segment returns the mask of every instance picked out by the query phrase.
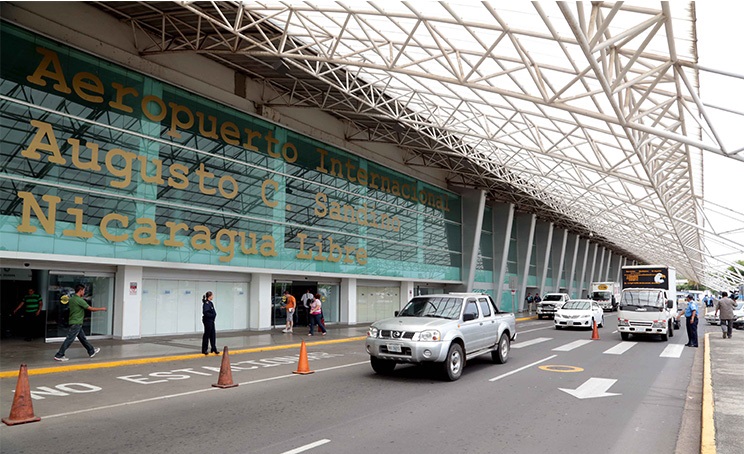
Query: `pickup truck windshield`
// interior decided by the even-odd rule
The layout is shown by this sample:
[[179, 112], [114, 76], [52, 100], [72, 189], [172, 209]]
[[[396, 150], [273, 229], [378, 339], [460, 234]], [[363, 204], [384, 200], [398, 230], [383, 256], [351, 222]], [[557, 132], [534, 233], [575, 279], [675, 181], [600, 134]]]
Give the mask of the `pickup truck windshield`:
[[459, 318], [462, 307], [462, 298], [426, 297], [417, 297], [409, 302], [398, 315], [400, 317], [430, 317], [450, 319], [454, 320]]
[[658, 291], [636, 291], [632, 292], [623, 292], [622, 297], [621, 306], [646, 307], [660, 309], [664, 307], [664, 303], [663, 299]]
[[547, 294], [543, 299], [543, 301], [560, 301], [562, 300], [562, 296], [560, 295], [555, 295]]

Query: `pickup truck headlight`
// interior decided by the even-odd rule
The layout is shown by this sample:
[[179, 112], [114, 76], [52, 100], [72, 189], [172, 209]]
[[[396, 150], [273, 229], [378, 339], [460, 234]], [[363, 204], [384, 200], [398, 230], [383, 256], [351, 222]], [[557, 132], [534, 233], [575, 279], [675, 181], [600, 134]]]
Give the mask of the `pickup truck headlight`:
[[439, 331], [437, 330], [426, 330], [419, 333], [419, 337], [418, 340], [421, 341], [440, 341], [441, 339], [441, 335]]
[[667, 325], [667, 321], [665, 320], [657, 320], [659, 321], [654, 321], [652, 325], [652, 328], [665, 328]]
[[618, 318], [618, 326], [629, 326], [629, 321]]
[[378, 337], [379, 330], [376, 328], [371, 326], [368, 328], [367, 335], [368, 337], [372, 337], [374, 338]]

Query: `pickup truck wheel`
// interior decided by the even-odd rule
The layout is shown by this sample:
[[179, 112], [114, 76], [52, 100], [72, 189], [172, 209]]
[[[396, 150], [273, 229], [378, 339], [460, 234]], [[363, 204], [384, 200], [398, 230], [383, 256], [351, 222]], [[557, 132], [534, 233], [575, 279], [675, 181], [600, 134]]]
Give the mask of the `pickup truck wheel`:
[[625, 332], [621, 332], [621, 338], [624, 342], [625, 341], [629, 340], [630, 336], [630, 334]]
[[371, 356], [370, 361], [371, 366], [376, 373], [383, 375], [390, 374], [395, 368], [397, 364], [393, 361], [380, 359], [375, 357]]
[[499, 364], [505, 364], [508, 360], [510, 348], [510, 342], [509, 338], [506, 333], [503, 333], [500, 339], [498, 344], [497, 349], [491, 352], [492, 357], [492, 361]]
[[464, 364], [464, 357], [462, 348], [458, 343], [453, 343], [450, 347], [445, 361], [442, 365], [442, 370], [444, 374], [444, 378], [450, 381], [454, 381], [460, 378]]
[[674, 335], [674, 323], [671, 321], [669, 321], [669, 325], [668, 329], [669, 337], [673, 337]]

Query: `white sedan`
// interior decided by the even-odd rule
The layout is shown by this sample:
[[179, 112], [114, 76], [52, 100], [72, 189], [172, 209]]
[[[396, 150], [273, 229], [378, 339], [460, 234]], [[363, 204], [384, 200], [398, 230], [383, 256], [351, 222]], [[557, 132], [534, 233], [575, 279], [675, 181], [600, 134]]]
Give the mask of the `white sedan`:
[[556, 313], [554, 317], [554, 324], [556, 329], [560, 329], [563, 327], [584, 327], [593, 328], [593, 322], [596, 322], [598, 327], [603, 327], [604, 321], [604, 311], [597, 303], [591, 300], [570, 300], [563, 305]]

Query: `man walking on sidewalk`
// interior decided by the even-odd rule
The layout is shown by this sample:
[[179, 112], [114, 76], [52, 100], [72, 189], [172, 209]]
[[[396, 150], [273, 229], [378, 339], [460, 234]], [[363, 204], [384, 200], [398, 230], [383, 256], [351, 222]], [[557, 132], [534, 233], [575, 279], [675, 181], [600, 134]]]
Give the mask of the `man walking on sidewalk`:
[[730, 338], [732, 337], [732, 332], [734, 317], [734, 311], [736, 307], [736, 302], [729, 297], [727, 292], [721, 292], [721, 298], [715, 302], [715, 313], [719, 316], [723, 339]]
[[75, 287], [75, 295], [71, 296], [68, 301], [69, 309], [69, 327], [66, 339], [54, 357], [55, 361], [69, 361], [65, 353], [76, 337], [85, 348], [91, 358], [95, 356], [100, 350], [100, 348], [95, 348], [88, 342], [83, 329], [85, 310], [93, 312], [100, 311], [106, 311], [106, 307], [93, 307], [87, 304], [83, 297], [85, 293], [85, 286], [78, 283]]

